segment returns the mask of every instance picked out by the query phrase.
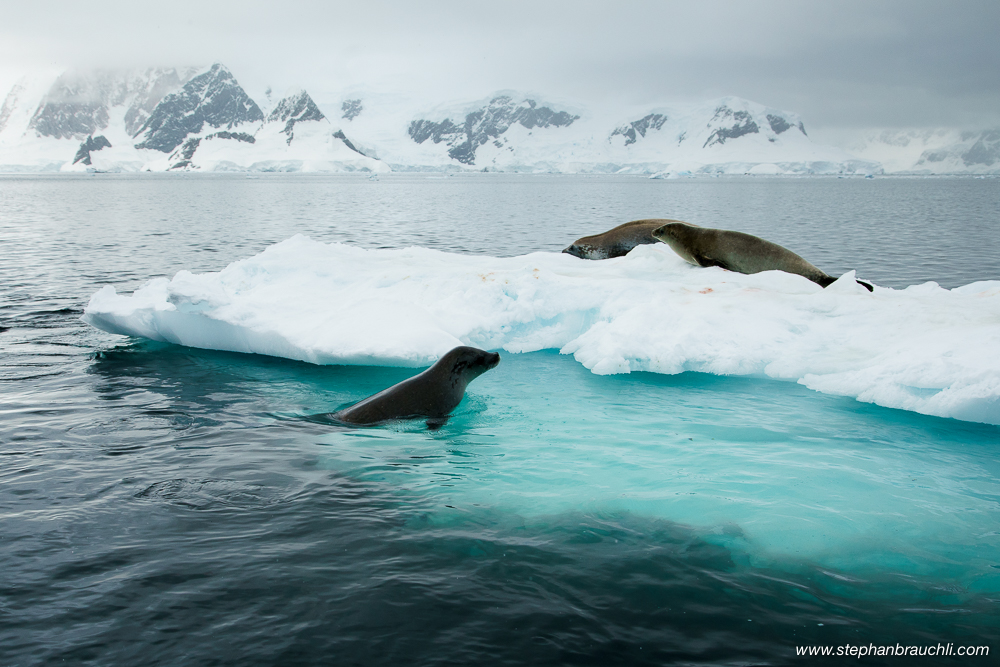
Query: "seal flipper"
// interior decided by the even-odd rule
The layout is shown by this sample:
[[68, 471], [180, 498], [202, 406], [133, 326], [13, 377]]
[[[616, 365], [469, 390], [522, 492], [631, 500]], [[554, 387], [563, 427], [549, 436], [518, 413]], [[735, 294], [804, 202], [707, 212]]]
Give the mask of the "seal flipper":
[[[837, 281], [837, 278], [829, 276], [824, 276], [813, 281], [825, 288]], [[865, 281], [859, 280], [856, 279], [856, 282], [866, 288], [869, 292], [873, 292], [873, 286]]]
[[724, 262], [711, 258], [703, 254], [695, 254], [693, 257], [700, 267], [706, 268], [711, 267], [718, 267], [723, 269], [732, 271], [733, 269]]
[[437, 418], [427, 418], [426, 423], [428, 430], [438, 430], [446, 424], [448, 420], [448, 416]]

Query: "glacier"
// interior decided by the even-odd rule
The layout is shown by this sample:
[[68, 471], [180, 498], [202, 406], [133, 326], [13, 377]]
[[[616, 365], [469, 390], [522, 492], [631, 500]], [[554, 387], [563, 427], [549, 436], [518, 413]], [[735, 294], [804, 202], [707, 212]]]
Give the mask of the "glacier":
[[992, 128], [975, 130], [951, 128], [922, 128], [918, 129], [886, 130], [882, 129], [830, 134], [827, 139], [834, 142], [859, 159], [880, 163], [887, 173], [921, 175], [971, 174], [982, 175], [1000, 175], [1000, 129]]
[[1000, 425], [1000, 281], [978, 282], [948, 290], [931, 282], [898, 290], [876, 286], [872, 294], [856, 283], [851, 271], [825, 290], [800, 276], [773, 271], [750, 275], [688, 265], [663, 244], [639, 246], [624, 257], [601, 261], [582, 260], [563, 253], [537, 252], [512, 258], [457, 254], [416, 247], [401, 249], [366, 249], [338, 243], [326, 244], [297, 235], [213, 273], [178, 272], [172, 279], [154, 278], [128, 296], [107, 285], [92, 296], [81, 319], [103, 331], [201, 348], [270, 355], [320, 364], [427, 366], [456, 344], [517, 353], [556, 348], [596, 374], [701, 372], [719, 375], [749, 375], [796, 381], [814, 390], [888, 407], [962, 420]]

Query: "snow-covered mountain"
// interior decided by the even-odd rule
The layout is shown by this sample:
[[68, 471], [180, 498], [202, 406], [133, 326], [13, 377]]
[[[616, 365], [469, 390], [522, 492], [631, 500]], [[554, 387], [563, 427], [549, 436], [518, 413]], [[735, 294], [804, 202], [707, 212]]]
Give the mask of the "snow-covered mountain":
[[153, 69], [140, 72], [67, 72], [45, 86], [36, 81], [24, 80], [15, 85], [0, 109], [0, 171], [100, 170], [105, 171], [225, 170], [239, 171], [388, 171], [387, 165], [358, 151], [339, 127], [332, 126], [305, 91], [298, 91], [278, 103], [267, 117], [221, 63], [204, 70]]
[[586, 173], [627, 173], [665, 176], [681, 174], [745, 174], [1000, 173], [1000, 130], [965, 132], [949, 130], [874, 132], [853, 136], [839, 147], [814, 142], [798, 115], [732, 96], [693, 105], [591, 108], [571, 100], [555, 100], [542, 95], [504, 90], [482, 100], [424, 106], [399, 95], [355, 91], [324, 110], [302, 89], [278, 98], [269, 87], [259, 102], [251, 98], [225, 66], [216, 64], [204, 69], [150, 69], [143, 71], [71, 71], [47, 79], [24, 79], [13, 87], [0, 109], [0, 171], [389, 171], [480, 171]]
[[858, 156], [882, 163], [886, 171], [895, 173], [938, 174], [971, 173], [1000, 174], [1000, 128], [975, 131], [948, 129], [929, 130], [873, 131], [865, 132], [844, 142], [845, 149]]
[[116, 146], [114, 159], [127, 161], [131, 169], [140, 168], [142, 160], [132, 150], [120, 151], [133, 143], [132, 139], [165, 95], [183, 84], [195, 72], [190, 70], [150, 69], [140, 72], [118, 72], [103, 70], [88, 72], [70, 71], [49, 80], [24, 78], [12, 88], [0, 110], [0, 167], [7, 171], [51, 171], [68, 165], [92, 162], [91, 154]]
[[596, 111], [572, 102], [554, 103], [536, 95], [505, 91], [483, 100], [413, 112], [397, 104], [383, 104], [378, 96], [353, 98], [342, 101], [344, 127], [356, 141], [377, 147], [378, 156], [396, 170], [461, 170], [527, 172], [673, 174], [685, 173], [882, 173], [879, 163], [858, 159], [843, 150], [812, 143], [799, 116], [734, 97], [724, 98], [699, 105]]
[[141, 141], [134, 146], [140, 149], [152, 149], [167, 153], [172, 151], [190, 137], [201, 134], [206, 125], [217, 130], [223, 127], [227, 130], [250, 129], [264, 120], [264, 116], [257, 104], [246, 94], [229, 71], [221, 65], [215, 63], [210, 70], [195, 77], [178, 90], [165, 95], [135, 136]]

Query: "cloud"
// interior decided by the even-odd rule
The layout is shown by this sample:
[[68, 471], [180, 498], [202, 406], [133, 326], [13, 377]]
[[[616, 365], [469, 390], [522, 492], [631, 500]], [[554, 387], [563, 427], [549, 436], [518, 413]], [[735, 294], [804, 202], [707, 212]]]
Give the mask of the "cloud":
[[302, 85], [320, 97], [354, 86], [450, 99], [484, 96], [500, 88], [528, 89], [592, 102], [653, 103], [733, 94], [801, 113], [809, 123], [833, 126], [979, 125], [997, 123], [1000, 106], [1000, 54], [994, 28], [1000, 24], [1000, 4], [991, 0], [943, 3], [922, 0], [814, 3], [785, 1], [619, 2], [512, 1], [503, 3], [427, 2], [203, 2], [141, 3], [97, 0], [89, 3], [65, 2], [9, 3], [0, 30], [0, 82], [9, 85], [17, 72], [56, 67], [124, 67], [226, 63], [249, 89]]

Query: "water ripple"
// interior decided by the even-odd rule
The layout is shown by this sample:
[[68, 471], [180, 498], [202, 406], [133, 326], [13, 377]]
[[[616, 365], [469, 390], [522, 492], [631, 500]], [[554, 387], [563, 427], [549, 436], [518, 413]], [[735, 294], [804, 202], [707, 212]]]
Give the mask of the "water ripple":
[[663, 181], [624, 178], [387, 176], [374, 183], [362, 177], [278, 175], [171, 179], [164, 175], [0, 177], [0, 542], [0, 664], [75, 664], [791, 664], [795, 645], [959, 641], [1000, 645], [998, 499], [997, 428], [901, 413], [753, 378], [594, 376], [557, 354], [518, 355], [477, 381], [452, 421], [433, 432], [417, 422], [358, 432], [314, 418], [409, 376], [405, 369], [320, 367], [285, 360], [197, 350], [112, 336], [83, 325], [78, 318], [91, 294], [107, 283], [124, 292], [180, 270], [213, 271], [297, 233], [367, 247], [423, 246], [474, 254], [511, 255], [563, 248], [570, 240], [634, 219], [659, 215], [758, 234], [792, 248], [832, 274], [850, 269], [890, 287], [934, 280], [947, 287], [1000, 276], [1000, 250], [996, 226], [1000, 184], [994, 179], [727, 179]]

